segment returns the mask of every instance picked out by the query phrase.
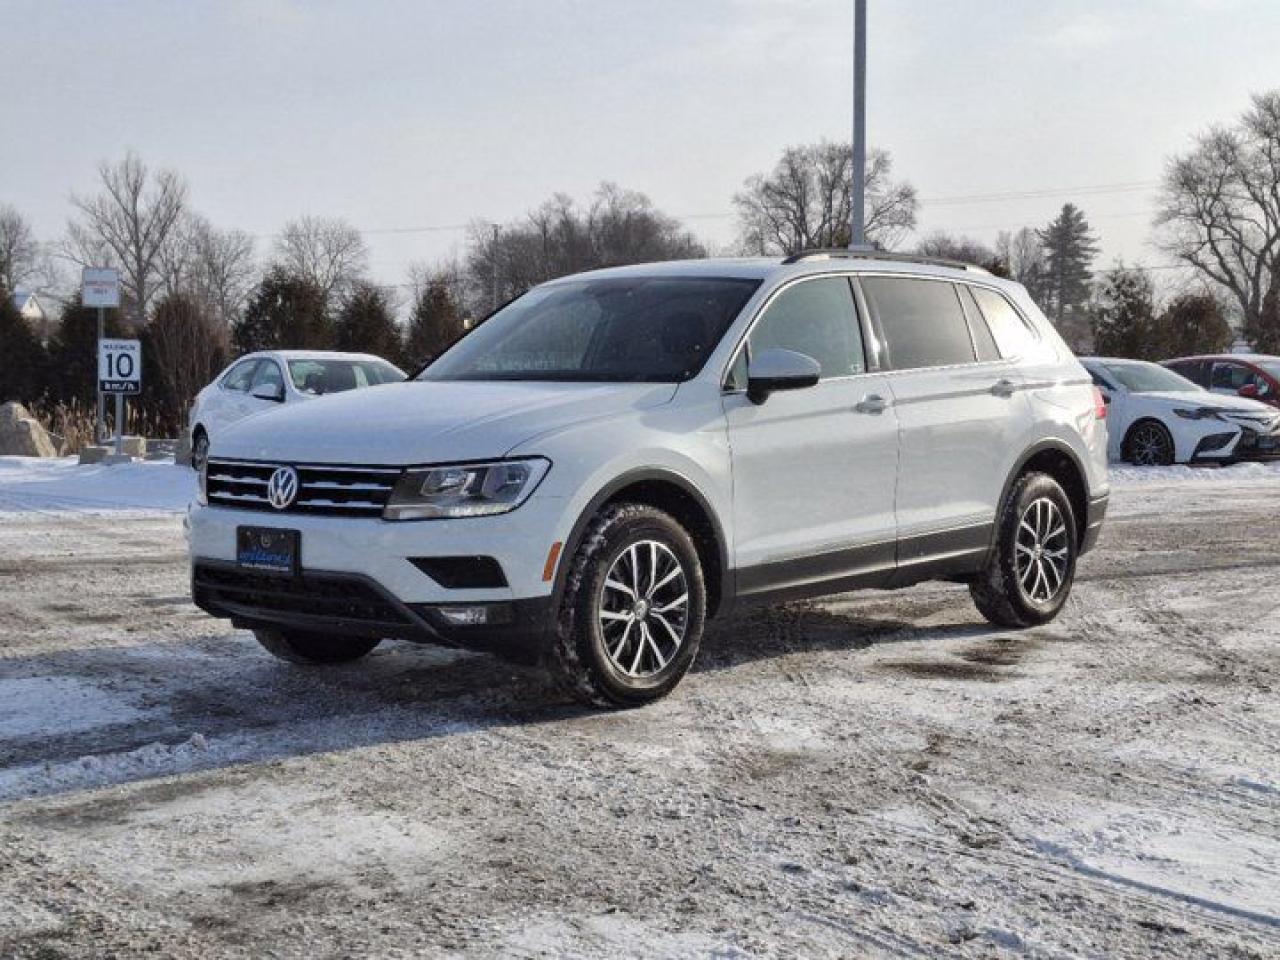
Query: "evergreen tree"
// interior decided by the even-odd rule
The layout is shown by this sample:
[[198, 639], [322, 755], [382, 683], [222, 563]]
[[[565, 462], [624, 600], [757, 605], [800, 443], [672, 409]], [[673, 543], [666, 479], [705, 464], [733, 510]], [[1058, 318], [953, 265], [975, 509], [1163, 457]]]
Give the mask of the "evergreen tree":
[[1044, 250], [1044, 273], [1041, 290], [1041, 304], [1057, 325], [1061, 326], [1073, 312], [1083, 311], [1089, 299], [1092, 274], [1091, 265], [1098, 251], [1097, 239], [1092, 234], [1083, 212], [1072, 204], [1066, 203], [1057, 218], [1037, 233]]
[[[58, 331], [49, 344], [50, 369], [49, 392], [52, 398], [64, 402], [77, 401], [86, 406], [96, 405], [98, 366], [97, 331], [97, 309], [83, 307], [78, 293], [75, 298], [67, 302], [61, 311]], [[126, 331], [121, 316], [122, 310], [110, 309], [105, 311], [104, 336], [108, 338], [130, 336]]]
[[46, 392], [47, 356], [45, 348], [13, 302], [10, 292], [0, 283], [0, 404], [12, 400], [28, 403], [38, 400]]
[[436, 278], [428, 283], [416, 301], [410, 322], [405, 349], [405, 358], [410, 367], [420, 366], [436, 358], [466, 331], [460, 307], [450, 290], [449, 284], [442, 278]]
[[371, 284], [358, 283], [344, 304], [336, 322], [334, 334], [335, 347], [340, 350], [375, 354], [395, 363], [400, 363], [403, 350], [400, 333], [396, 325], [388, 299], [383, 290]]
[[1152, 285], [1145, 271], [1126, 268], [1121, 264], [1106, 274], [1099, 293], [1099, 302], [1093, 318], [1095, 350], [1099, 355], [1135, 359], [1161, 359], [1159, 347], [1154, 338], [1155, 314]]
[[1207, 293], [1181, 295], [1174, 299], [1155, 321], [1153, 352], [1162, 358], [1224, 352], [1231, 346], [1234, 335], [1217, 298]]
[[327, 349], [333, 344], [333, 333], [324, 292], [316, 283], [303, 277], [290, 274], [277, 266], [260, 282], [234, 332], [235, 345], [243, 352], [271, 349]]

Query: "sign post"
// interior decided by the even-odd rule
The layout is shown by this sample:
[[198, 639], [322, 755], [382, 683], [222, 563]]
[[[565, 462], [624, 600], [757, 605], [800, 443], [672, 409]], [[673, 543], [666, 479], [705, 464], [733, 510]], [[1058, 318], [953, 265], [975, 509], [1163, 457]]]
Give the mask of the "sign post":
[[98, 367], [98, 387], [100, 396], [111, 394], [115, 395], [115, 425], [116, 429], [115, 460], [124, 460], [123, 447], [124, 421], [124, 399], [126, 395], [138, 395], [141, 391], [141, 377], [142, 357], [140, 340], [100, 339], [99, 344]]
[[[100, 346], [103, 341], [105, 332], [105, 310], [109, 308], [119, 308], [119, 274], [115, 268], [100, 268], [84, 267], [82, 274], [82, 305], [88, 308], [97, 308], [97, 339]], [[97, 396], [96, 440], [100, 443], [105, 439], [105, 396], [100, 386]], [[119, 416], [119, 400], [116, 414]]]

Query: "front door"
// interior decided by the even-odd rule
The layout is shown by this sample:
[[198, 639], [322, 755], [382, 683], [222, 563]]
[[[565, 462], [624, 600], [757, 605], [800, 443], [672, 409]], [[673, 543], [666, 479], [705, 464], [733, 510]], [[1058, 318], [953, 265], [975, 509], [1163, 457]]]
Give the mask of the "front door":
[[[898, 457], [897, 419], [882, 374], [868, 372], [864, 343], [849, 280], [839, 275], [803, 279], [786, 287], [772, 299], [750, 335], [724, 399], [733, 469], [734, 548], [738, 595], [784, 592], [797, 595], [825, 592], [841, 585], [872, 585], [888, 578], [893, 569], [895, 529], [894, 496]], [[789, 349], [816, 359], [822, 369], [820, 383], [810, 388], [774, 393], [758, 406], [743, 391], [750, 352], [769, 348]]]

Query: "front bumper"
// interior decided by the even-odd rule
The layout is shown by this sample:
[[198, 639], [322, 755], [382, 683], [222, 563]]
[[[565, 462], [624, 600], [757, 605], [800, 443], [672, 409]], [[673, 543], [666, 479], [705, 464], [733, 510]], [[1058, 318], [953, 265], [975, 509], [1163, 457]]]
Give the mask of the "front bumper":
[[[194, 505], [188, 513], [188, 529], [193, 597], [200, 608], [245, 628], [283, 627], [366, 636], [393, 637], [487, 650], [526, 660], [536, 656], [550, 626], [554, 577], [544, 580], [550, 547], [569, 533], [560, 529], [563, 500], [536, 496], [509, 514], [456, 520], [389, 522], [383, 520], [258, 511]], [[246, 569], [236, 566], [236, 530], [243, 525], [298, 530], [300, 537], [299, 573], [295, 576]], [[444, 586], [412, 561], [461, 557], [489, 557], [497, 561], [505, 584], [475, 588]], [[461, 607], [485, 607], [489, 622], [471, 627], [449, 621], [444, 612]]]
[[467, 608], [484, 607], [490, 621], [482, 626], [459, 626], [444, 615], [452, 605], [403, 603], [373, 580], [360, 574], [308, 571], [294, 576], [246, 570], [233, 563], [200, 559], [192, 564], [192, 596], [196, 605], [214, 617], [229, 619], [235, 627], [245, 629], [290, 629], [377, 639], [392, 638], [491, 652], [519, 662], [534, 663], [542, 658], [551, 635], [553, 602], [551, 597], [467, 604]]

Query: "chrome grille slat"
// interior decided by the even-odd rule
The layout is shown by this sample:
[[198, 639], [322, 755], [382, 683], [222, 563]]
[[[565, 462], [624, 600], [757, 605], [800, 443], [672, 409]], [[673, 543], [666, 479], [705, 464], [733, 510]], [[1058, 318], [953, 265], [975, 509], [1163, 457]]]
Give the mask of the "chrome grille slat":
[[[210, 459], [207, 476], [207, 498], [210, 505], [267, 512], [276, 515], [301, 514], [356, 517], [366, 519], [380, 516], [402, 471], [396, 468], [247, 462]], [[295, 501], [286, 510], [276, 510], [265, 495], [272, 473], [281, 466], [291, 466], [297, 471], [299, 488]]]

